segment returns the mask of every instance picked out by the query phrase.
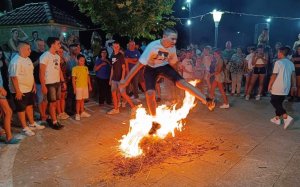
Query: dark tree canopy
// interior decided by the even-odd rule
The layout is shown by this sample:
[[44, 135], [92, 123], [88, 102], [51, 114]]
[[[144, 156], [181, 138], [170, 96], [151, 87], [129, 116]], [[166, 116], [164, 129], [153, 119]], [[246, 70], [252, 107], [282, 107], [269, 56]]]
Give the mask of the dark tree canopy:
[[169, 17], [172, 13], [172, 7], [176, 0], [69, 0], [75, 3], [79, 7], [80, 11], [84, 13], [91, 18], [94, 24], [100, 25], [101, 29], [107, 32], [115, 34], [119, 34], [123, 36], [128, 36], [132, 38], [137, 38], [142, 37], [149, 38], [153, 38], [155, 33], [167, 27], [171, 27], [175, 25], [175, 22]]

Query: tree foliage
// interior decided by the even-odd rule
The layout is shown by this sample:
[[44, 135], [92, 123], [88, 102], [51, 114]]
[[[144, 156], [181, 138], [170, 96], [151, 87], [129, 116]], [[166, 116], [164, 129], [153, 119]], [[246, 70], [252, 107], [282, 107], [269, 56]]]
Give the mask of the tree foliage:
[[175, 23], [170, 15], [172, 14], [172, 7], [176, 0], [69, 0], [72, 1], [79, 7], [80, 11], [84, 13], [89, 16], [94, 24], [100, 25], [101, 29], [107, 32], [119, 34], [123, 36], [128, 36], [134, 38], [144, 37], [147, 38], [153, 38], [155, 33], [167, 27], [175, 26]]

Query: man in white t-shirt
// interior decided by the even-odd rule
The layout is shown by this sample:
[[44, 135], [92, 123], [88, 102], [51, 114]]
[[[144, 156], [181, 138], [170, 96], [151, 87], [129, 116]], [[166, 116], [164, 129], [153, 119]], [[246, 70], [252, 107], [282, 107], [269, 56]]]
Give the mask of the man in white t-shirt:
[[53, 37], [49, 37], [47, 40], [47, 44], [49, 48], [49, 50], [44, 53], [40, 58], [40, 78], [42, 89], [43, 94], [47, 94], [47, 99], [50, 104], [49, 105], [49, 111], [52, 121], [48, 121], [50, 127], [56, 130], [60, 130], [63, 126], [57, 121], [56, 110], [57, 102], [59, 102], [61, 93], [61, 82], [63, 83], [63, 87], [66, 88], [65, 80], [64, 79], [60, 66], [60, 58], [58, 54], [57, 53], [61, 46], [59, 39], [60, 38]]
[[270, 120], [272, 122], [278, 125], [282, 124], [281, 123], [280, 117], [282, 117], [284, 121], [284, 129], [287, 129], [289, 125], [293, 122], [293, 118], [287, 114], [286, 110], [284, 109], [282, 104], [285, 98], [289, 93], [291, 87], [291, 90], [292, 94], [297, 91], [296, 83], [295, 68], [293, 64], [290, 60], [287, 59], [287, 55], [288, 55], [290, 51], [290, 47], [281, 47], [278, 51], [278, 59], [275, 63], [273, 71], [268, 88], [272, 95], [271, 96], [271, 103], [275, 109], [276, 116]]
[[[180, 89], [187, 91], [198, 99], [204, 104], [210, 104], [207, 106], [211, 109], [214, 108], [214, 101], [207, 102], [206, 97], [196, 88], [187, 82], [173, 67], [178, 62], [175, 45], [177, 40], [178, 35], [176, 30], [168, 28], [164, 30], [162, 39], [151, 42], [147, 47], [139, 59], [139, 61], [131, 70], [124, 80], [120, 81], [120, 88], [125, 88], [129, 84], [131, 79], [137, 74], [139, 70], [145, 66], [144, 75], [146, 86], [146, 98], [150, 114], [155, 117], [156, 113], [156, 109], [157, 105], [155, 97], [155, 87], [157, 79], [161, 75], [167, 77], [173, 81]], [[149, 134], [155, 134], [156, 130], [161, 126], [157, 123], [153, 123], [151, 130], [150, 129]]]
[[[23, 132], [27, 135], [32, 136], [36, 134], [31, 130], [36, 129], [44, 129], [45, 127], [38, 124], [34, 121], [33, 112], [33, 107], [35, 94], [36, 90], [34, 82], [33, 70], [34, 70], [33, 64], [29, 57], [31, 52], [30, 45], [24, 42], [20, 42], [18, 45], [18, 54], [16, 54], [9, 64], [9, 88], [14, 98], [14, 100], [19, 119], [23, 128]], [[27, 115], [29, 122], [29, 127], [27, 126], [26, 121], [26, 115]]]

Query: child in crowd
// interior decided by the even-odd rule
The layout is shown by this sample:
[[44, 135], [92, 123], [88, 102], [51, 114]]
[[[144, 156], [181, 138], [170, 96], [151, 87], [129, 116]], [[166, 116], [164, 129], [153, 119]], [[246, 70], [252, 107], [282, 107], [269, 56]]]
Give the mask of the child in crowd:
[[[118, 103], [120, 102], [120, 98], [118, 96], [119, 85], [121, 80], [124, 80], [125, 74], [125, 59], [120, 49], [120, 45], [116, 40], [113, 44], [113, 52], [111, 57], [112, 65], [111, 73], [109, 82], [111, 86], [111, 90], [112, 94], [114, 108], [106, 113], [110, 115], [115, 114], [116, 114], [120, 113]], [[122, 89], [121, 88], [120, 93], [124, 100], [127, 101], [130, 106], [132, 110], [132, 114], [134, 114], [137, 108], [133, 103], [129, 96], [127, 95], [126, 90]]]
[[85, 59], [84, 55], [79, 54], [77, 57], [78, 63], [78, 65], [73, 68], [72, 71], [72, 80], [74, 91], [75, 96], [76, 94], [76, 111], [75, 120], [80, 120], [82, 116], [83, 117], [91, 117], [89, 116], [91, 115], [84, 111], [84, 100], [89, 98], [89, 91], [93, 90], [92, 89], [89, 74], [88, 68], [85, 65]]

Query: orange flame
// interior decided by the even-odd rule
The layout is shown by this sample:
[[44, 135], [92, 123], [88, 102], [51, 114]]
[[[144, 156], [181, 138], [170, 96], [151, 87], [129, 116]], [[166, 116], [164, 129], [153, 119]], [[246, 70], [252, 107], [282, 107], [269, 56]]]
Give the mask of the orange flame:
[[[176, 109], [176, 104], [170, 107], [163, 105], [157, 107], [156, 112], [156, 116], [154, 117], [146, 113], [146, 109], [141, 107], [137, 110], [136, 114], [136, 118], [130, 120], [130, 126], [129, 131], [127, 135], [123, 135], [120, 141], [120, 149], [122, 153], [125, 157], [135, 157], [141, 155], [143, 152], [139, 145], [140, 141], [145, 137], [150, 135], [147, 135], [152, 127], [152, 122], [157, 122], [162, 126], [157, 131], [155, 135], [163, 140], [170, 132], [174, 138], [175, 134], [175, 129], [182, 131], [183, 126], [186, 125], [181, 121], [186, 118], [190, 110], [195, 106], [194, 102], [196, 98], [187, 92], [185, 92], [185, 97], [182, 105], [180, 109]], [[190, 82], [192, 85], [196, 85], [198, 81], [192, 81]]]

